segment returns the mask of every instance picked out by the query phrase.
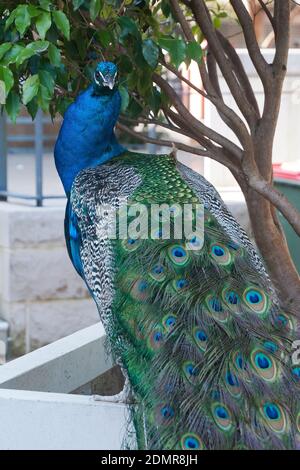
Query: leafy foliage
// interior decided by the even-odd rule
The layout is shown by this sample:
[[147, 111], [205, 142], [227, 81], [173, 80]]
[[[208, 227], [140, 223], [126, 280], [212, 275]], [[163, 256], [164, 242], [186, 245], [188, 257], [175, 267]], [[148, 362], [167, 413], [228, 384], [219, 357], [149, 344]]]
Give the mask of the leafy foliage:
[[[103, 59], [117, 61], [120, 72], [120, 90], [123, 102], [123, 111], [133, 118], [141, 114], [157, 116], [165, 99], [153, 84], [152, 72], [162, 73], [162, 60], [170, 63], [177, 68], [185, 62], [188, 67], [192, 59], [201, 62], [203, 55], [200, 43], [202, 39], [199, 30], [195, 29], [195, 41], [186, 42], [183, 38], [170, 9], [169, 2], [162, 0], [81, 0], [63, 1], [33, 0], [22, 4], [12, 1], [0, 7], [0, 81], [6, 97], [5, 109], [12, 120], [16, 119], [22, 101], [33, 117], [39, 107], [50, 112], [53, 117], [57, 112], [63, 114], [69, 104], [80, 90], [87, 86], [95, 63]], [[218, 10], [214, 13], [215, 21], [225, 14]]]

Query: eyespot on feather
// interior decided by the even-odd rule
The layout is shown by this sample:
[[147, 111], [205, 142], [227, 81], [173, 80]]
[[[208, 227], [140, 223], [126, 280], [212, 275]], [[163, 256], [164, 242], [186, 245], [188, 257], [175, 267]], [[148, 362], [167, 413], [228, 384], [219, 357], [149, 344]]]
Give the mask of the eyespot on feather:
[[232, 256], [230, 250], [224, 244], [218, 243], [212, 243], [210, 247], [210, 255], [213, 260], [219, 265], [223, 266], [227, 266], [231, 264], [232, 260]]
[[207, 348], [208, 337], [206, 332], [200, 327], [194, 327], [193, 330], [193, 338], [195, 342], [201, 351], [204, 352]]
[[220, 402], [217, 402], [212, 404], [211, 409], [212, 416], [216, 424], [221, 430], [225, 432], [229, 432], [233, 430], [234, 426], [234, 424], [232, 414], [228, 407], [224, 404]]
[[181, 267], [185, 266], [188, 262], [190, 258], [188, 251], [182, 246], [178, 244], [174, 245], [172, 245], [168, 250], [168, 254], [169, 258], [175, 266], [180, 267]]
[[268, 297], [263, 290], [255, 286], [249, 287], [244, 290], [243, 295], [243, 300], [246, 305], [250, 310], [259, 315], [264, 315], [268, 312], [269, 302]]
[[212, 295], [208, 295], [206, 298], [206, 304], [210, 313], [211, 313], [214, 319], [222, 323], [224, 323], [228, 321], [229, 315], [228, 310], [224, 309], [222, 303], [220, 299]]
[[241, 388], [239, 381], [237, 377], [234, 373], [229, 370], [228, 370], [225, 375], [225, 385], [228, 391], [233, 397], [238, 398], [240, 397], [242, 393]]
[[179, 293], [185, 292], [189, 287], [189, 280], [183, 277], [181, 278], [175, 279], [172, 283], [174, 290]]
[[253, 369], [256, 374], [262, 379], [268, 382], [274, 382], [278, 377], [278, 367], [275, 359], [269, 354], [259, 349], [254, 349], [251, 353], [250, 358], [250, 362]]
[[270, 429], [276, 433], [282, 434], [286, 432], [288, 428], [288, 422], [286, 413], [284, 409], [280, 404], [273, 402], [264, 402], [260, 408], [260, 412], [263, 419]]
[[197, 365], [192, 361], [185, 361], [183, 364], [183, 371], [185, 376], [190, 383], [194, 384], [197, 382], [199, 373], [199, 369]]
[[232, 311], [237, 314], [241, 314], [241, 301], [239, 296], [234, 290], [229, 287], [225, 287], [222, 291], [222, 298], [224, 302], [230, 309]]
[[165, 315], [162, 320], [162, 324], [166, 332], [168, 332], [168, 333], [173, 330], [176, 324], [177, 319], [176, 315], [172, 314], [167, 314], [169, 315]]
[[166, 269], [162, 264], [158, 263], [159, 264], [155, 264], [151, 269], [149, 274], [152, 279], [158, 282], [163, 282], [166, 278]]
[[162, 329], [160, 326], [156, 326], [150, 333], [147, 340], [147, 344], [150, 350], [155, 351], [159, 350], [161, 347], [164, 341], [164, 337]]
[[134, 283], [132, 288], [131, 291], [131, 295], [134, 299], [142, 301], [146, 301], [148, 299], [150, 292], [149, 283], [144, 279], [137, 279]]
[[129, 238], [122, 241], [122, 245], [125, 250], [129, 252], [132, 252], [139, 248], [140, 244], [141, 244], [141, 240], [139, 239], [133, 239]]
[[197, 434], [193, 433], [186, 433], [181, 437], [180, 444], [180, 449], [185, 450], [203, 450], [204, 446], [203, 442]]

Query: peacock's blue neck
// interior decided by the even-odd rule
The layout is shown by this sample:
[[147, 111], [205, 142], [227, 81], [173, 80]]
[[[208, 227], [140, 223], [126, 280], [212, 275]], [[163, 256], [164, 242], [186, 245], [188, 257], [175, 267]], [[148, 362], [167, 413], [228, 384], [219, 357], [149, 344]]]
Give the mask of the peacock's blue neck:
[[65, 193], [69, 196], [72, 184], [77, 174], [82, 170], [89, 167], [94, 167], [107, 161], [125, 151], [125, 150], [118, 142], [114, 133], [114, 127], [119, 116], [121, 101], [120, 95], [118, 91], [109, 94], [99, 95], [95, 94], [93, 86], [91, 86], [79, 95], [66, 111], [64, 118], [55, 147], [54, 154], [56, 167], [64, 187]]

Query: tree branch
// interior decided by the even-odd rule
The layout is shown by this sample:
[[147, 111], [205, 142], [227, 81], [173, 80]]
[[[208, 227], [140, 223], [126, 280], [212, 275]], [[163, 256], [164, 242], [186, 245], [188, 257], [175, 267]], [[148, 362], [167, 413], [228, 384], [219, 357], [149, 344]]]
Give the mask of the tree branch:
[[264, 11], [268, 18], [275, 33], [276, 34], [277, 29], [276, 24], [272, 15], [270, 11], [267, 6], [263, 0], [258, 0], [259, 3], [263, 11]]
[[182, 10], [179, 5], [178, 1], [176, 0], [169, 0], [170, 5], [172, 10], [174, 14], [177, 18], [183, 31], [184, 35], [188, 41], [194, 41], [194, 36], [191, 29], [189, 24]]
[[[210, 151], [212, 152], [217, 151], [221, 148], [216, 146], [213, 142], [203, 135], [199, 133], [197, 133], [197, 134], [194, 138], [197, 142], [201, 144], [205, 149]], [[166, 113], [171, 121], [176, 124], [176, 125], [182, 129], [184, 129], [188, 126], [185, 119], [184, 119], [177, 113], [170, 109], [166, 109]]]
[[[230, 127], [234, 130], [242, 145], [249, 146], [250, 142], [250, 136], [246, 127], [242, 120], [230, 107], [225, 104], [221, 95], [220, 96], [208, 94], [194, 85], [186, 78], [174, 67], [170, 64], [165, 63], [167, 62], [162, 62], [162, 64], [170, 71], [175, 74], [178, 78], [184, 82], [206, 99], [207, 99], [215, 106], [221, 117], [227, 124]], [[213, 59], [208, 58], [208, 61]], [[220, 88], [219, 91], [221, 93]]]
[[[174, 14], [177, 18], [182, 29], [183, 34], [188, 41], [194, 41], [195, 39], [190, 25], [181, 9], [179, 4], [177, 0], [171, 0], [170, 3]], [[207, 92], [212, 95], [217, 94], [210, 82], [205, 65], [204, 61], [201, 61], [198, 65], [198, 67], [204, 87]], [[182, 3], [191, 8], [190, 2], [187, 0]]]
[[249, 78], [245, 71], [244, 67], [240, 58], [235, 49], [227, 38], [217, 29], [217, 34], [221, 43], [226, 53], [230, 59], [234, 68], [236, 77], [237, 77], [250, 105], [252, 106], [258, 120], [260, 117], [260, 113], [255, 95], [252, 88]]
[[[194, 139], [209, 152], [207, 155], [210, 158], [222, 164], [227, 166], [233, 173], [239, 171], [240, 163], [236, 156], [225, 150], [221, 147], [216, 146], [213, 142], [202, 135], [197, 134], [199, 135]], [[174, 123], [182, 128], [185, 128], [186, 122], [180, 115], [170, 109], [167, 110], [169, 116]]]
[[154, 82], [164, 91], [171, 100], [173, 105], [181, 116], [188, 121], [195, 131], [206, 136], [221, 146], [222, 146], [237, 156], [241, 158], [242, 154], [240, 147], [239, 147], [231, 141], [205, 125], [191, 114], [183, 104], [179, 97], [172, 87], [158, 74], [154, 73], [153, 78]]
[[244, 35], [248, 51], [253, 64], [264, 86], [267, 87], [270, 81], [271, 77], [269, 65], [264, 58], [261, 52], [257, 41], [253, 23], [252, 19], [244, 4], [241, 0], [229, 0], [237, 16], [243, 30]]
[[201, 156], [208, 156], [209, 152], [206, 151], [206, 150], [184, 144], [180, 142], [152, 138], [144, 135], [139, 132], [137, 132], [127, 126], [117, 122], [117, 128], [122, 131], [132, 136], [137, 138], [143, 142], [147, 143], [151, 143], [160, 146], [171, 147], [175, 147], [179, 150], [194, 154]]
[[160, 60], [161, 65], [162, 65], [171, 72], [175, 75], [182, 81], [187, 84], [187, 85], [198, 93], [205, 98], [210, 99], [210, 96], [207, 94], [202, 90], [191, 82], [190, 80], [183, 76], [181, 72], [171, 64], [166, 62], [167, 61], [162, 60], [161, 62]]
[[273, 143], [280, 107], [283, 82], [286, 74], [289, 40], [289, 12], [290, 14], [289, 2], [283, 2], [279, 0], [275, 0], [274, 7], [274, 16], [277, 26], [276, 50], [274, 60], [270, 67], [272, 73], [270, 82], [267, 88], [265, 88], [265, 96], [263, 113], [254, 135], [254, 139], [255, 157], [260, 173], [266, 181], [270, 182], [272, 178], [272, 159]]
[[[274, 39], [274, 30], [272, 30], [265, 38], [262, 43], [261, 46], [262, 48], [266, 48], [270, 47], [271, 44]], [[295, 7], [291, 10], [290, 17], [290, 24], [294, 18], [300, 14], [300, 10], [296, 4]]]
[[289, 45], [289, 32], [290, 6], [290, 2], [286, 1], [274, 0], [274, 17], [276, 25], [277, 30], [277, 34], [275, 37], [276, 49], [275, 58], [274, 56], [273, 66], [281, 68], [283, 72], [283, 76], [285, 76]]
[[169, 130], [177, 133], [182, 134], [194, 140], [196, 140], [196, 139], [195, 135], [191, 132], [181, 128], [175, 126], [171, 123], [172, 124], [167, 124], [161, 121], [154, 119], [150, 119], [139, 117], [141, 118], [133, 119], [128, 117], [124, 115], [120, 115], [120, 119], [125, 121], [134, 125], [143, 124], [147, 125], [151, 124], [165, 128]]
[[300, 214], [298, 210], [294, 207], [284, 195], [277, 190], [269, 183], [257, 175], [252, 175], [248, 181], [248, 185], [258, 193], [262, 195], [266, 199], [274, 205], [282, 214], [293, 228], [300, 237]]
[[256, 117], [243, 92], [237, 79], [233, 72], [231, 63], [225, 54], [215, 29], [211, 22], [211, 19], [204, 0], [191, 0], [191, 7], [196, 21], [203, 33], [208, 43], [210, 49], [213, 54], [233, 96], [240, 110], [251, 128], [254, 128], [256, 124]]
[[225, 154], [222, 154], [222, 149], [212, 153], [212, 152], [201, 149], [177, 142], [165, 140], [151, 138], [140, 133], [120, 123], [117, 123], [117, 128], [122, 131], [132, 136], [137, 138], [143, 142], [147, 143], [151, 143], [155, 145], [170, 147], [174, 147], [185, 152], [194, 154], [200, 156], [205, 156], [210, 158], [224, 165], [225, 164], [233, 173], [237, 171], [236, 167], [234, 165], [231, 161], [226, 158]]
[[206, 59], [208, 74], [211, 83], [220, 99], [223, 100], [221, 88], [220, 89], [219, 79], [217, 71], [217, 65], [216, 60], [213, 54], [210, 50], [210, 48], [208, 45], [207, 50]]

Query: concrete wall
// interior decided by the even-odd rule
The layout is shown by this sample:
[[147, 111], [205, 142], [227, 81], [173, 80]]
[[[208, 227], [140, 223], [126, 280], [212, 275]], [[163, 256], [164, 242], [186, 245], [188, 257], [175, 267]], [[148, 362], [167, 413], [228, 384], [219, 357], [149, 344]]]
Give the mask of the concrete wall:
[[75, 331], [90, 325], [98, 321], [98, 314], [83, 282], [74, 270], [68, 257], [65, 245], [63, 230], [64, 208], [60, 207], [34, 208], [8, 203], [0, 203], [0, 316], [9, 322], [12, 341], [13, 354], [18, 355], [67, 335]]

